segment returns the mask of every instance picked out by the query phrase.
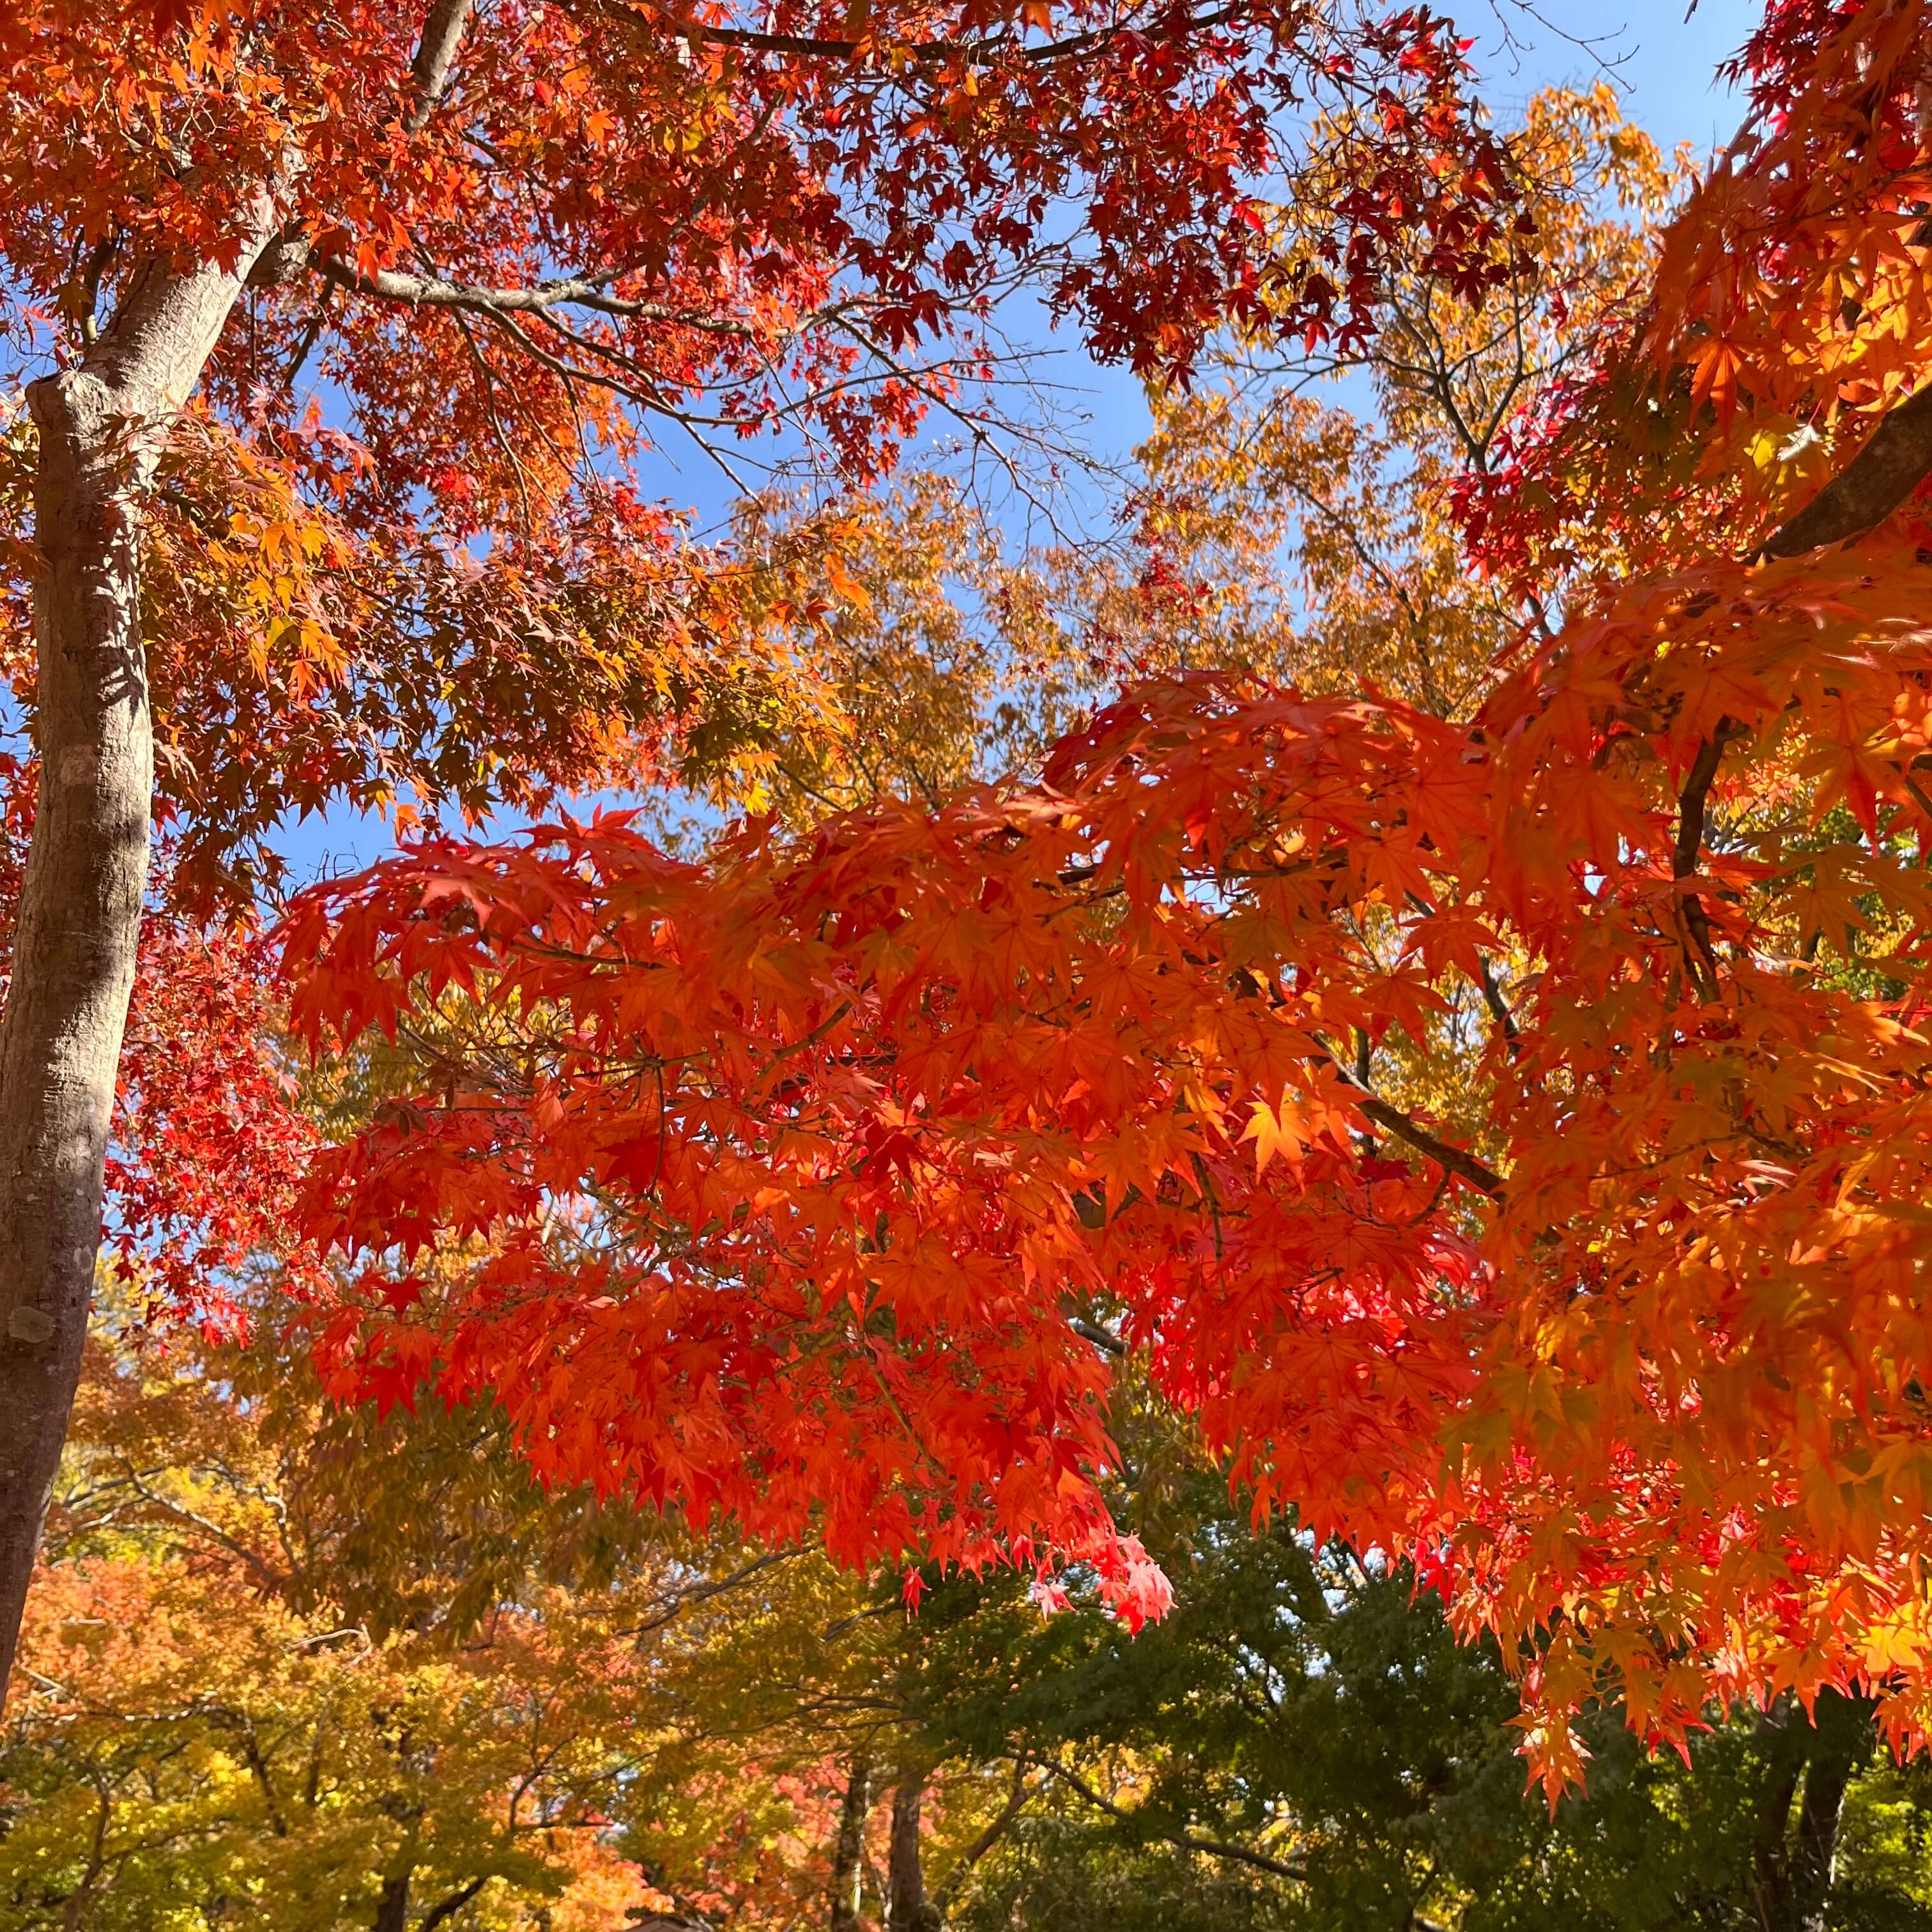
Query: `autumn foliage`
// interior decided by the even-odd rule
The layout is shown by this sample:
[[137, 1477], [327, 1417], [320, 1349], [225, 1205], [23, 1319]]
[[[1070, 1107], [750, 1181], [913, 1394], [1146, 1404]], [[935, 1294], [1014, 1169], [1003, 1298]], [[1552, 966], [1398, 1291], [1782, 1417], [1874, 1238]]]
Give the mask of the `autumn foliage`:
[[[1895, 1742], [1932, 1732], [1932, 20], [1917, 0], [1776, 0], [1738, 68], [1751, 118], [1666, 224], [1676, 177], [1598, 100], [1534, 115], [1514, 143], [1475, 112], [1448, 25], [1420, 9], [40, 4], [0, 20], [1, 321], [30, 362], [50, 334], [78, 368], [146, 292], [226, 263], [244, 297], [142, 473], [141, 564], [112, 580], [140, 614], [165, 839], [106, 1158], [116, 1265], [159, 1306], [222, 1317], [238, 1270], [284, 1271], [330, 1394], [500, 1405], [519, 1450], [559, 1492], [584, 1486], [773, 1544], [933, 1577], [1013, 1564], [1044, 1610], [1089, 1589], [1130, 1627], [1160, 1618], [1168, 1578], [1112, 1511], [1128, 1357], [1187, 1418], [1256, 1517], [1380, 1549], [1441, 1591], [1466, 1635], [1490, 1632], [1519, 1672], [1526, 1749], [1552, 1798], [1583, 1772], [1576, 1719], [1600, 1697], [1680, 1744], [1716, 1705], [1869, 1692]], [[891, 528], [877, 493], [935, 416], [996, 435], [976, 398], [995, 361], [998, 305], [1028, 287], [1099, 354], [1165, 386], [1134, 569], [980, 560], [1019, 684], [1052, 658], [1050, 597], [1087, 597], [1084, 666], [1003, 714], [1026, 775], [992, 778], [976, 752], [985, 687], [902, 676], [851, 644], [896, 544], [946, 548], [968, 522], [959, 499], [914, 478]], [[678, 776], [729, 803], [784, 809], [670, 856], [622, 812], [490, 845], [437, 835], [296, 901], [278, 934], [280, 983], [236, 915], [279, 880], [290, 814], [337, 802], [486, 814]], [[1214, 440], [1221, 338], [1251, 355], [1382, 356], [1388, 443], [1305, 400], [1273, 410], [1244, 455]], [[687, 437], [735, 478], [744, 446], [788, 438], [838, 489], [745, 506], [732, 537], [700, 545], [643, 466]], [[38, 430], [9, 430], [0, 478], [10, 621], [0, 668], [24, 703], [38, 667], [27, 614], [46, 598]], [[1245, 594], [1270, 567], [1244, 501], [1297, 491], [1309, 625]], [[1642, 218], [1610, 239], [1570, 150]], [[6, 773], [9, 883], [35, 781]], [[950, 636], [928, 562], [901, 603]], [[273, 1036], [286, 1020], [314, 1066], [301, 1096]], [[328, 1668], [290, 1663], [288, 1695], [332, 1696]]]
[[[853, 508], [928, 422], [1013, 463], [1003, 304], [1034, 299], [1094, 354], [1157, 379], [1185, 380], [1210, 333], [1230, 324], [1274, 340], [1360, 344], [1398, 257], [1467, 296], [1507, 280], [1523, 253], [1520, 171], [1471, 97], [1466, 43], [1426, 9], [948, 4], [667, 7], [612, 0], [316, 6], [270, 0], [44, 0], [0, 19], [0, 349], [17, 405], [0, 427], [0, 671], [44, 764], [18, 902], [0, 1058], [0, 1405], [13, 1417], [0, 1475], [0, 1669], [11, 1652], [82, 1358], [117, 1100], [137, 1130], [123, 1182], [185, 1270], [200, 1265], [170, 1222], [217, 1229], [206, 1259], [218, 1275], [255, 1217], [280, 1248], [280, 1180], [229, 1164], [213, 1064], [194, 1119], [213, 1147], [193, 1201], [144, 1178], [162, 1068], [121, 1058], [146, 914], [180, 921], [187, 952], [149, 949], [151, 1005], [188, 1022], [204, 937], [260, 915], [283, 885], [291, 822], [336, 806], [391, 818], [540, 812], [569, 794], [685, 779], [738, 806], [768, 797], [772, 739], [844, 728], [812, 657], [848, 594]], [[806, 483], [809, 508], [777, 542], [702, 541], [664, 489], [668, 458], [695, 458], [745, 496], [778, 468]], [[202, 1002], [210, 1034], [249, 1026], [244, 999]], [[1287, 243], [1265, 197], [1305, 196], [1309, 214]], [[165, 878], [147, 866], [155, 829], [169, 842]]]
[[[1171, 374], [1226, 320], [1350, 340], [1368, 331], [1381, 264], [1419, 225], [1443, 274], [1473, 288], [1506, 271], [1514, 191], [1504, 152], [1472, 122], [1458, 43], [1422, 10], [1345, 28], [1297, 5], [1196, 19], [1186, 8], [796, 7], [758, 16], [610, 4], [430, 10], [448, 40], [430, 75], [422, 20], [397, 7], [54, 4], [10, 10], [0, 43], [12, 112], [0, 156], [9, 291], [0, 328], [29, 367], [56, 329], [84, 352], [146, 263], [233, 259], [257, 197], [273, 196], [278, 229], [171, 441], [146, 518], [147, 648], [160, 740], [158, 807], [183, 838], [182, 889], [228, 898], [279, 874], [282, 820], [328, 804], [532, 807], [567, 788], [655, 776], [694, 723], [713, 747], [811, 700], [772, 644], [772, 616], [823, 606], [840, 546], [836, 520], [775, 555], [739, 556], [698, 543], [642, 471], [654, 444], [742, 478], [781, 442], [846, 486], [877, 478], [923, 417], [980, 424], [992, 308], [1012, 287], [1036, 289], [1102, 356]], [[1252, 182], [1316, 166], [1282, 132], [1292, 104], [1318, 104], [1353, 184], [1296, 260], [1277, 260]], [[23, 690], [32, 681], [26, 530], [17, 532], [7, 672]], [[9, 519], [27, 520], [33, 448], [16, 434], [7, 450]]]
[[[544, 1471], [724, 1511], [771, 1537], [820, 1528], [838, 1554], [1094, 1564], [1130, 1615], [1156, 1608], [1162, 1588], [1104, 1512], [1109, 1322], [1267, 1510], [1412, 1555], [1468, 1628], [1494, 1630], [1523, 1669], [1528, 1751], [1552, 1792], [1581, 1773], [1573, 1715], [1606, 1689], [1654, 1736], [1680, 1738], [1709, 1702], [1868, 1684], [1894, 1739], [1918, 1742], [1932, 1700], [1932, 1627], [1925, 1592], [1928, 1112], [1923, 1093], [1932, 668], [1918, 613], [1929, 532], [1909, 496], [1926, 470], [1928, 22], [1916, 5], [1778, 5], [1744, 57], [1755, 118], [1664, 237], [1649, 299], [1601, 320], [1597, 355], [1512, 426], [1512, 460], [1460, 488], [1471, 551], [1529, 614], [1468, 710], [1444, 716], [1372, 692], [1316, 698], [1214, 674], [1144, 682], [1054, 748], [1038, 781], [850, 813], [797, 835], [751, 825], [700, 867], [670, 862], [617, 819], [545, 829], [507, 848], [433, 842], [305, 902], [288, 932], [298, 1029], [319, 1046], [377, 1028], [416, 1046], [419, 1090], [322, 1162], [308, 1226], [372, 1264], [322, 1333], [344, 1393], [497, 1390]], [[1488, 1026], [1463, 1048], [1464, 1118], [1426, 1118], [1359, 1070], [1400, 1038], [1420, 1046], [1455, 988], [1478, 994]]]

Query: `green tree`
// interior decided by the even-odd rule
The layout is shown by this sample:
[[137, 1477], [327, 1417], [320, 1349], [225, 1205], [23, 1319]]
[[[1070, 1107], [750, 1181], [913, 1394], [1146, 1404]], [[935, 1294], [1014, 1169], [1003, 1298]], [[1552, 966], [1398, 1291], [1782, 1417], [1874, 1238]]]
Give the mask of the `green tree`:
[[1878, 1750], [1867, 1708], [1840, 1697], [1820, 1700], [1815, 1724], [1788, 1704], [1726, 1720], [1715, 1712], [1685, 1761], [1646, 1754], [1616, 1709], [1595, 1714], [1589, 1791], [1564, 1798], [1553, 1815], [1525, 1801], [1514, 1690], [1491, 1646], [1463, 1645], [1412, 1572], [1313, 1542], [1286, 1523], [1253, 1528], [1211, 1470], [1189, 1475], [1148, 1533], [1178, 1583], [1172, 1616], [1132, 1639], [1091, 1605], [1042, 1622], [1024, 1604], [965, 1585], [936, 1592], [909, 1652], [915, 1708], [935, 1750], [1034, 1765], [1040, 1795], [988, 1860], [958, 1922], [969, 1928], [1290, 1926], [1330, 1932], [1641, 1932], [1670, 1925], [1732, 1932], [1932, 1924], [1932, 1863], [1926, 1855], [1932, 1784]]

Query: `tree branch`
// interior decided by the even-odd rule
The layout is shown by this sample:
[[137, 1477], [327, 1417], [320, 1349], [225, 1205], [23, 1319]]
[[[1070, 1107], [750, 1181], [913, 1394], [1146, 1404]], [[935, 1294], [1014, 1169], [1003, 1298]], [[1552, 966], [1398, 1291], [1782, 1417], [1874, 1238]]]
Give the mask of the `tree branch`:
[[1049, 1763], [1045, 1767], [1090, 1804], [1125, 1825], [1185, 1849], [1244, 1864], [1275, 1876], [1298, 1882], [1306, 1880], [1305, 1866], [1277, 1859], [1253, 1850], [1188, 1832], [1161, 1830], [1136, 1813], [1113, 1804], [1064, 1767]]
[[488, 1881], [488, 1874], [475, 1879], [440, 1902], [422, 1919], [418, 1932], [434, 1932], [434, 1928], [464, 1907], [479, 1893]]
[[1122, 1358], [1130, 1352], [1125, 1340], [1098, 1324], [1078, 1315], [1068, 1318], [1068, 1325], [1073, 1332], [1110, 1355]]
[[[795, 35], [742, 28], [705, 26], [646, 0], [650, 10], [667, 20], [674, 32], [690, 44], [777, 54], [790, 57], [850, 61], [886, 52], [923, 63], [966, 61], [982, 64], [1002, 56], [1014, 56], [1031, 65], [1046, 64], [1096, 50], [1130, 30], [1132, 24], [1124, 20], [1055, 41], [1028, 47], [1013, 32], [1006, 32], [970, 39], [880, 43], [848, 38]], [[1168, 44], [1196, 32], [1223, 26], [1241, 17], [1242, 8], [1232, 4], [1186, 18], [1159, 29], [1144, 32], [1145, 38]], [[602, 10], [636, 20], [645, 9], [618, 0], [602, 0]]]
[[[496, 314], [539, 312], [571, 303], [613, 315], [664, 320], [693, 327], [706, 326], [706, 318], [689, 312], [612, 297], [604, 292], [629, 270], [620, 268], [556, 279], [526, 286], [488, 287], [429, 274], [412, 274], [386, 269], [365, 274], [338, 260], [317, 257], [314, 266], [326, 279], [359, 295], [416, 307], [441, 308]], [[741, 334], [750, 332], [741, 325], [712, 322], [714, 332]]]
[[[1727, 747], [1740, 731], [1729, 718], [1720, 716], [1710, 736], [1700, 742], [1680, 795], [1678, 829], [1672, 857], [1672, 876], [1679, 881], [1694, 877], [1700, 866], [1706, 830], [1708, 794]], [[1719, 969], [1708, 911], [1700, 894], [1686, 889], [1682, 894], [1682, 910], [1686, 933], [1698, 957], [1686, 960], [1700, 995], [1713, 999], [1718, 995]]]
[[1502, 1176], [1472, 1154], [1438, 1138], [1370, 1090], [1353, 1072], [1324, 1048], [1322, 1058], [1355, 1097], [1356, 1108], [1368, 1119], [1490, 1198], [1500, 1199], [1504, 1190]]
[[1016, 1759], [1013, 1778], [1009, 1795], [1001, 1810], [959, 1854], [944, 1877], [930, 1896], [943, 1923], [966, 1878], [1004, 1834], [1029, 1799], [1026, 1780], [1030, 1766], [1024, 1756]]
[[613, 1634], [623, 1638], [637, 1638], [668, 1626], [691, 1606], [731, 1591], [772, 1566], [788, 1561], [794, 1552], [770, 1552], [744, 1564], [724, 1577], [661, 1594], [652, 1599], [651, 1614], [639, 1624], [620, 1628]]
[[446, 91], [450, 74], [472, 8], [473, 0], [434, 0], [412, 63], [412, 75], [415, 85], [416, 101], [404, 122], [406, 131], [416, 134], [425, 124]]
[[1932, 470], [1932, 382], [1891, 410], [1851, 462], [1768, 538], [1757, 554], [1760, 560], [1795, 558], [1826, 544], [1851, 538], [1876, 527], [1901, 505]]
[[1495, 974], [1492, 964], [1486, 955], [1479, 955], [1480, 986], [1486, 1007], [1507, 1042], [1514, 1049], [1520, 1045], [1520, 1030]]

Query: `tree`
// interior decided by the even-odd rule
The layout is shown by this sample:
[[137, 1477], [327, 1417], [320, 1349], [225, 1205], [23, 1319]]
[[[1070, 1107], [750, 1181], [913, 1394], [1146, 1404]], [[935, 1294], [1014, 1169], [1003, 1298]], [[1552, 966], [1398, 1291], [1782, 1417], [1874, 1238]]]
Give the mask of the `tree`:
[[[448, 1420], [346, 1457], [305, 1395], [314, 1429], [296, 1434], [285, 1411], [302, 1401], [301, 1383], [243, 1394], [262, 1360], [230, 1341], [164, 1354], [112, 1326], [94, 1348], [74, 1447], [51, 1517], [50, 1557], [32, 1599], [4, 1756], [10, 1823], [0, 1845], [0, 1892], [10, 1924], [136, 1928], [184, 1912], [200, 1924], [428, 1928], [510, 1924], [519, 1905], [590, 1931], [642, 1892], [610, 1840], [610, 1808], [640, 1743], [628, 1677], [635, 1654], [581, 1602], [521, 1565], [519, 1608], [495, 1600], [478, 1435], [460, 1444]], [[380, 1563], [370, 1562], [386, 1495], [410, 1497], [439, 1560], [392, 1532]], [[560, 1554], [572, 1542], [564, 1520], [550, 1546]], [[353, 1486], [330, 1495], [327, 1474]]]
[[[790, 838], [748, 826], [700, 868], [668, 862], [620, 820], [548, 829], [514, 848], [433, 844], [312, 900], [290, 929], [301, 1026], [320, 1040], [434, 1010], [460, 1032], [422, 1092], [325, 1162], [310, 1226], [374, 1258], [487, 1236], [490, 1256], [453, 1287], [379, 1265], [328, 1335], [346, 1388], [499, 1388], [539, 1465], [681, 1496], [778, 1537], [820, 1524], [836, 1552], [1088, 1563], [1136, 1618], [1161, 1588], [1107, 1514], [1106, 1399], [1117, 1344], [1139, 1347], [1264, 1514], [1294, 1504], [1316, 1533], [1411, 1555], [1463, 1630], [1490, 1630], [1523, 1678], [1525, 1744], [1553, 1797], [1582, 1772], [1576, 1713], [1610, 1694], [1646, 1736], [1681, 1740], [1711, 1701], [1871, 1693], [1888, 1737], [1919, 1742], [1932, 1685], [1924, 1611], [1926, 1335], [1918, 1314], [1927, 1132], [1914, 1030], [1923, 1012], [1927, 661], [1913, 611], [1928, 535], [1913, 493], [1926, 475], [1925, 22], [1918, 7], [1778, 8], [1746, 52], [1754, 120], [1663, 238], [1645, 302], [1604, 315], [1591, 365], [1567, 371], [1457, 490], [1476, 560], [1522, 595], [1526, 620], [1473, 713], [1445, 718], [1378, 694], [1307, 695], [1213, 673], [1142, 683], [1054, 748], [1038, 782], [852, 813]], [[1424, 1052], [1448, 984], [1480, 998], [1469, 1125], [1432, 1120], [1378, 1091], [1349, 1050], [1400, 1032]]]
[[[677, 424], [720, 458], [743, 432], [784, 427], [863, 482], [926, 407], [966, 410], [986, 305], [1016, 280], [1034, 279], [1101, 354], [1184, 370], [1202, 331], [1234, 314], [1349, 334], [1365, 327], [1382, 245], [1418, 218], [1439, 240], [1441, 269], [1475, 288], [1507, 258], [1508, 160], [1462, 110], [1460, 52], [1442, 23], [1414, 10], [1361, 22], [1262, 4], [1233, 13], [1040, 6], [666, 11], [597, 0], [488, 9], [438, 0], [419, 22], [386, 5], [44, 0], [0, 25], [11, 112], [0, 149], [8, 328], [34, 378], [11, 440], [21, 521], [11, 596], [32, 580], [33, 650], [11, 654], [43, 774], [20, 899], [0, 1062], [0, 1247], [7, 1255], [0, 1496], [0, 1664], [10, 1647], [80, 1355], [101, 1217], [104, 1166], [156, 808], [182, 820], [183, 887], [215, 904], [273, 863], [273, 830], [286, 810], [411, 791], [469, 809], [636, 770], [709, 682], [744, 700], [767, 674], [740, 628], [736, 578], [680, 554], [678, 518], [647, 500], [634, 462], [653, 428]], [[1277, 110], [1312, 97], [1334, 102], [1360, 163], [1316, 258], [1262, 304], [1266, 254], [1250, 178], [1298, 164]], [[1088, 211], [1069, 238], [1048, 239], [1048, 213], [1071, 202]]]
[[[938, 1577], [914, 1617], [891, 1570], [843, 1574], [817, 1553], [760, 1552], [533, 1484], [491, 1408], [331, 1411], [298, 1351], [138, 1331], [113, 1292], [82, 1382], [1, 1753], [0, 1916], [20, 1926], [146, 1927], [167, 1912], [228, 1924], [492, 1932], [538, 1923], [603, 1932], [622, 1913], [658, 1932], [742, 1932], [830, 1923], [980, 1932], [1009, 1924], [1457, 1928], [1457, 1932], [1776, 1928], [1915, 1925], [1932, 1906], [1926, 1775], [1877, 1751], [1866, 1711], [1824, 1700], [1815, 1727], [1789, 1703], [1713, 1721], [1683, 1760], [1645, 1753], [1612, 1710], [1592, 1716], [1592, 1788], [1546, 1818], [1521, 1804], [1510, 1683], [1494, 1644], [1460, 1644], [1434, 1598], [1399, 1568], [1247, 1519], [1186, 1420], [1134, 1376], [1116, 1418], [1125, 1471], [1108, 1502], [1179, 1582], [1173, 1613], [1132, 1637], [1077, 1579], [1066, 1607], [1045, 1618], [1024, 1576]], [[262, 1334], [280, 1318], [272, 1294], [250, 1307]]]
[[[1124, 678], [1215, 668], [1345, 695], [1366, 683], [1441, 716], [1467, 713], [1520, 622], [1506, 588], [1470, 574], [1452, 494], [1468, 470], [1483, 476], [1504, 460], [1512, 418], [1576, 368], [1597, 327], [1640, 296], [1658, 226], [1690, 182], [1685, 163], [1668, 164], [1604, 87], [1539, 94], [1504, 137], [1519, 173], [1520, 247], [1514, 272], [1480, 307], [1462, 300], [1431, 273], [1423, 241], [1391, 256], [1374, 335], [1359, 344], [1285, 350], [1267, 329], [1222, 335], [1204, 350], [1193, 384], [1150, 389], [1154, 430], [1120, 487], [1114, 539], [1016, 546], [949, 476], [924, 471], [855, 504], [842, 563], [853, 588], [811, 642], [847, 729], [772, 734], [770, 809], [794, 824], [888, 796], [931, 804], [964, 781], [1036, 769], [1058, 738], [1107, 701]], [[748, 507], [747, 548], [770, 544], [798, 528], [800, 500], [767, 496]], [[1360, 414], [1309, 393], [1311, 377], [1346, 372], [1364, 378], [1375, 407]]]
[[[1034, 1767], [1038, 1794], [982, 1868], [957, 1922], [972, 1929], [1028, 1924], [1388, 1928], [1388, 1932], [1550, 1932], [1550, 1928], [1763, 1928], [1921, 1923], [1928, 1896], [1922, 1851], [1923, 1769], [1902, 1774], [1876, 1746], [1868, 1710], [1821, 1702], [1816, 1728], [1791, 1707], [1712, 1720], [1687, 1756], [1646, 1754], [1613, 1708], [1591, 1715], [1592, 1786], [1546, 1816], [1522, 1804], [1510, 1682], [1494, 1645], [1460, 1643], [1436, 1599], [1402, 1568], [1312, 1542], [1287, 1524], [1257, 1532], [1230, 1504], [1219, 1472], [1182, 1461], [1165, 1495], [1136, 1514], [1178, 1586], [1173, 1616], [1132, 1640], [1089, 1601], [1042, 1624], [1017, 1595], [962, 1584], [937, 1590], [920, 1616], [926, 1722], [956, 1751], [1022, 1755]], [[1132, 1431], [1136, 1472], [1159, 1462], [1150, 1431]]]
[[[853, 1579], [821, 1558], [696, 1540], [673, 1521], [540, 1490], [490, 1408], [332, 1410], [297, 1347], [281, 1355], [228, 1335], [142, 1332], [118, 1289], [88, 1354], [1, 1753], [0, 1913], [9, 1924], [143, 1928], [168, 1910], [242, 1925], [507, 1929], [546, 1910], [556, 1926], [603, 1932], [626, 1906], [650, 1922], [776, 1928], [824, 1919], [837, 1893], [874, 1922], [887, 1870], [902, 1918], [916, 1911], [908, 1879], [934, 1874], [933, 1910], [953, 1896], [997, 1834], [1010, 1779], [935, 1775], [889, 1684], [908, 1628], [893, 1580]], [[249, 1312], [266, 1336], [290, 1311], [259, 1291]], [[865, 1802], [845, 1805], [856, 1760]]]

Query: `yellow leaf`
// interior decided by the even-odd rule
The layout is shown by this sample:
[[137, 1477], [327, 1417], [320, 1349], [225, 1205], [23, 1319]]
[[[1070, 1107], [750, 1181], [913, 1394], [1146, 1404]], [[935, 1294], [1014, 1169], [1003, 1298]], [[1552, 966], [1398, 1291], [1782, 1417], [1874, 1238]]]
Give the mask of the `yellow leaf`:
[[1256, 1142], [1257, 1174], [1264, 1172], [1271, 1160], [1278, 1154], [1291, 1171], [1298, 1177], [1302, 1169], [1301, 1152], [1306, 1142], [1300, 1117], [1292, 1100], [1285, 1094], [1278, 1108], [1270, 1108], [1264, 1101], [1253, 1102], [1250, 1120], [1240, 1138]]

